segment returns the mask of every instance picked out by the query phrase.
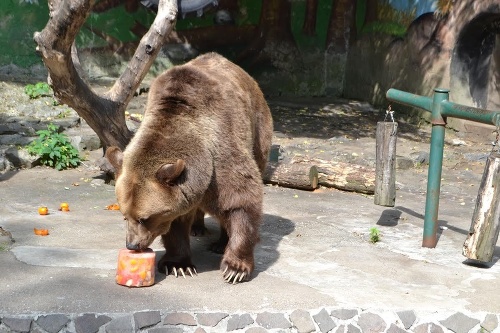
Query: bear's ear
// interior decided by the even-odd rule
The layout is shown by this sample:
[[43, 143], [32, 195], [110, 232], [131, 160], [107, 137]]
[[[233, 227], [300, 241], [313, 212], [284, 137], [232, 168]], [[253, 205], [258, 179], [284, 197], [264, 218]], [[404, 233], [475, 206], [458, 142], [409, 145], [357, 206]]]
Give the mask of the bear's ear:
[[165, 164], [160, 167], [157, 171], [156, 176], [159, 182], [166, 184], [173, 185], [175, 182], [181, 175], [185, 168], [185, 163], [183, 159], [179, 159], [173, 164]]
[[120, 172], [122, 167], [123, 161], [123, 154], [119, 147], [113, 146], [108, 148], [107, 149], [105, 155], [105, 156], [118, 173]]

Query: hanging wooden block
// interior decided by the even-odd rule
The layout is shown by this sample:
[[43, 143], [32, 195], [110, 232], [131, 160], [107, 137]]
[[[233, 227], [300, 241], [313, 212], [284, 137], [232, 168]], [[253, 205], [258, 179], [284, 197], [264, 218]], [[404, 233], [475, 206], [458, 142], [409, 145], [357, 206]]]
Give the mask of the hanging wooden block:
[[484, 262], [491, 262], [499, 234], [500, 228], [500, 154], [495, 152], [488, 157], [479, 189], [471, 225], [470, 230], [463, 247], [462, 254], [468, 258]]
[[374, 203], [377, 205], [393, 207], [395, 205], [396, 191], [395, 181], [396, 177], [396, 148], [397, 130], [398, 124], [395, 122], [377, 122], [376, 139], [376, 163], [375, 180]]

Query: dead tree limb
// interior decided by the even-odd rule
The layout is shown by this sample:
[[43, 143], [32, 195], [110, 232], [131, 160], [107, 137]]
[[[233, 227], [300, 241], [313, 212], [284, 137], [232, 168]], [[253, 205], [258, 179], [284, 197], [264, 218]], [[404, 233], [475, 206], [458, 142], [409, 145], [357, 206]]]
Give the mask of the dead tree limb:
[[49, 0], [49, 20], [43, 31], [34, 33], [34, 39], [37, 44], [37, 50], [40, 54], [49, 72], [48, 82], [52, 87], [56, 98], [74, 109], [89, 125], [97, 134], [101, 140], [104, 149], [109, 146], [115, 145], [123, 149], [128, 143], [132, 135], [125, 122], [124, 111], [140, 83], [145, 76], [165, 40], [174, 27], [177, 14], [177, 0], [160, 0], [157, 15], [149, 30], [140, 41], [139, 45], [126, 69], [118, 79], [110, 90], [102, 94], [98, 94], [93, 91], [81, 73], [76, 49], [73, 45], [77, 34], [85, 22], [96, 0], [75, 0], [69, 1]]
[[[294, 168], [300, 170], [309, 170], [309, 168], [314, 166], [317, 171], [318, 177], [318, 185], [330, 188], [334, 188], [339, 190], [348, 191], [366, 194], [374, 194], [375, 186], [375, 170], [376, 169], [355, 164], [336, 161], [327, 161], [319, 159], [303, 159], [299, 160], [295, 160], [290, 164], [295, 166]], [[286, 169], [286, 164], [280, 167]], [[270, 179], [266, 179], [265, 175], [264, 180], [269, 182]]]
[[264, 182], [268, 184], [272, 184], [284, 187], [293, 188], [303, 190], [315, 190], [318, 186], [318, 170], [314, 165], [298, 164], [289, 164], [269, 163], [263, 175]]

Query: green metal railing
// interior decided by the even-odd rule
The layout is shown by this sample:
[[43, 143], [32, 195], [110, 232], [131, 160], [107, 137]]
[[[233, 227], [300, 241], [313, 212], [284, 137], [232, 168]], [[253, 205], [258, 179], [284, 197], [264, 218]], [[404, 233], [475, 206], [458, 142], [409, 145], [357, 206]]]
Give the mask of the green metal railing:
[[437, 241], [437, 226], [442, 169], [444, 145], [446, 118], [451, 117], [468, 120], [481, 123], [494, 125], [500, 128], [500, 112], [495, 112], [483, 109], [456, 104], [448, 101], [449, 95], [449, 90], [445, 89], [435, 88], [433, 98], [421, 96], [394, 89], [389, 89], [385, 96], [390, 100], [402, 104], [423, 109], [431, 113], [431, 120], [432, 126], [427, 188], [422, 247], [435, 248]]

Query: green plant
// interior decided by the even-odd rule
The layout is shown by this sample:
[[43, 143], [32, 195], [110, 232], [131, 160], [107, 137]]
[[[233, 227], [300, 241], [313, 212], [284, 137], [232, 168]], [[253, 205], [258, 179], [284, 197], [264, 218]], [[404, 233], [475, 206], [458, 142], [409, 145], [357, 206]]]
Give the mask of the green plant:
[[51, 123], [47, 126], [47, 130], [40, 130], [35, 132], [40, 136], [28, 145], [28, 152], [32, 155], [36, 155], [40, 156], [42, 165], [47, 165], [59, 170], [75, 167], [80, 164], [80, 157], [77, 149], [73, 147], [66, 135], [58, 132], [58, 126]]
[[69, 110], [61, 111], [55, 118], [61, 119], [69, 117], [71, 114], [71, 110], [67, 109]]
[[380, 241], [380, 232], [377, 227], [374, 227], [370, 228], [370, 242], [372, 243], [376, 243]]
[[47, 83], [43, 82], [39, 82], [35, 84], [29, 84], [25, 86], [25, 93], [31, 98], [29, 99], [34, 99], [43, 96], [51, 96], [52, 94], [50, 86]]

